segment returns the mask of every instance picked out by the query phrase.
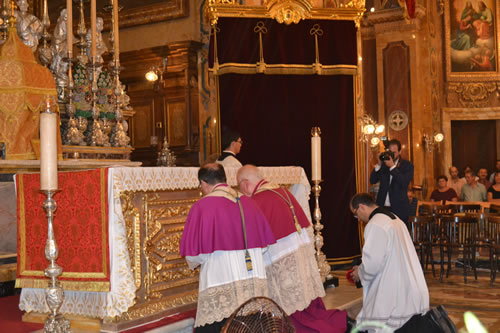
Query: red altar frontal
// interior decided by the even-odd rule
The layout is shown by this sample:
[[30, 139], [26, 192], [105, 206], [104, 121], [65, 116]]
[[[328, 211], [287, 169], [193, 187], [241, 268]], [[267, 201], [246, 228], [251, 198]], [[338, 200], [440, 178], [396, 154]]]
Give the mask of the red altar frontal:
[[[175, 313], [192, 309], [196, 306], [198, 291], [198, 271], [191, 271], [179, 253], [179, 245], [185, 221], [191, 207], [201, 196], [196, 167], [154, 168], [134, 168], [124, 167], [59, 173], [60, 192], [55, 197], [58, 206], [55, 219], [55, 235], [60, 254], [57, 263], [64, 269], [60, 279], [65, 291], [65, 299], [60, 311], [70, 319], [77, 318], [98, 321], [102, 329], [117, 330], [137, 325]], [[16, 283], [22, 290], [19, 307], [33, 318], [48, 311], [44, 291], [46, 280], [43, 276], [43, 269], [48, 265], [43, 253], [47, 231], [45, 215], [41, 207], [44, 198], [39, 192], [39, 174], [19, 174], [16, 178], [18, 201], [18, 274]], [[273, 183], [289, 186], [307, 215], [311, 219], [308, 202], [311, 188], [303, 169], [299, 167], [265, 167], [260, 169], [266, 179]], [[227, 169], [228, 183], [236, 187], [236, 169]]]

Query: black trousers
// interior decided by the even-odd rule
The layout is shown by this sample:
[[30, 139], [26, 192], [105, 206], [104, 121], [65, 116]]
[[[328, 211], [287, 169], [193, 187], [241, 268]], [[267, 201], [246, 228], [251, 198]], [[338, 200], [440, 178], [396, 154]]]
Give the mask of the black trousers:
[[[401, 327], [393, 332], [398, 333], [444, 333], [443, 329], [439, 326], [429, 317], [431, 316], [430, 311], [423, 315], [418, 314], [413, 316]], [[359, 333], [368, 333], [365, 331], [359, 331]], [[350, 332], [349, 326], [346, 332]]]
[[421, 332], [430, 333], [442, 333], [443, 331], [430, 317], [430, 311], [424, 315], [418, 314], [411, 317], [402, 327], [394, 332], [401, 333], [417, 333]]

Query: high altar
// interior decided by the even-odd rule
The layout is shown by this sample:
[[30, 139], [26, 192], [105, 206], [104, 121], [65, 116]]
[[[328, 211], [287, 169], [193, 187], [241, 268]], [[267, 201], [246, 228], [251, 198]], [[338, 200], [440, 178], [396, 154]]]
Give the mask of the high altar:
[[[97, 282], [76, 283], [64, 278], [73, 277], [80, 281], [85, 277], [85, 273], [62, 272], [62, 284], [65, 289], [65, 300], [60, 311], [71, 320], [74, 328], [119, 330], [196, 307], [198, 288], [198, 271], [191, 271], [179, 253], [179, 245], [185, 221], [191, 206], [201, 197], [196, 167], [156, 168], [108, 168], [107, 183], [109, 261], [110, 271], [108, 292]], [[299, 167], [262, 167], [261, 171], [266, 179], [273, 183], [290, 187], [310, 220], [311, 218], [308, 202], [311, 188], [303, 169]], [[25, 321], [41, 321], [43, 317], [39, 314], [48, 312], [43, 286], [28, 279], [18, 279], [18, 286], [22, 288], [20, 308], [26, 312]], [[28, 271], [28, 258], [22, 258], [23, 246], [28, 246], [21, 236], [18, 277]], [[236, 186], [236, 169], [226, 169], [229, 185]], [[71, 189], [62, 187], [63, 192]], [[87, 224], [84, 220], [78, 224]]]

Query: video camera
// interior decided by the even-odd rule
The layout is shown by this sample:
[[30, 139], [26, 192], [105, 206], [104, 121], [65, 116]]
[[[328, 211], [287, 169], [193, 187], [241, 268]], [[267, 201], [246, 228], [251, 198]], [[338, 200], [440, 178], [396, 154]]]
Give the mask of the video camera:
[[382, 161], [390, 160], [391, 157], [394, 161], [394, 153], [391, 151], [389, 149], [390, 142], [387, 136], [382, 136], [381, 139], [384, 145], [384, 152], [383, 152], [379, 155], [379, 159]]

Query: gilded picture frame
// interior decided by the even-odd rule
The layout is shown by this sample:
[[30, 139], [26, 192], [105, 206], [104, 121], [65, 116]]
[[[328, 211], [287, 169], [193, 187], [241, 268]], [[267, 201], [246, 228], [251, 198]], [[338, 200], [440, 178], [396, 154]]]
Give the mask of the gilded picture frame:
[[[123, 8], [120, 12], [119, 16], [120, 18], [119, 22], [120, 28], [125, 28], [177, 19], [189, 16], [189, 0], [146, 0], [142, 1], [132, 0], [121, 0], [117, 3]], [[59, 16], [61, 9], [66, 8], [66, 1], [62, 0], [48, 1], [48, 9], [51, 22], [53, 25]], [[108, 2], [102, 1], [97, 3], [97, 8], [98, 16], [102, 16], [104, 20], [104, 31], [110, 30], [111, 26], [111, 14], [104, 11], [103, 6], [108, 5]], [[43, 0], [30, 0], [30, 10], [36, 17], [42, 18], [43, 8]], [[78, 23], [79, 11], [79, 1], [73, 0], [73, 12], [75, 28]], [[85, 19], [88, 26], [89, 20], [90, 4], [88, 0], [83, 0], [85, 11]]]
[[447, 0], [445, 4], [445, 36], [446, 72], [448, 81], [485, 81], [498, 77], [499, 59], [499, 48], [498, 44], [499, 30], [498, 18], [500, 17], [500, 4], [493, 0]]

